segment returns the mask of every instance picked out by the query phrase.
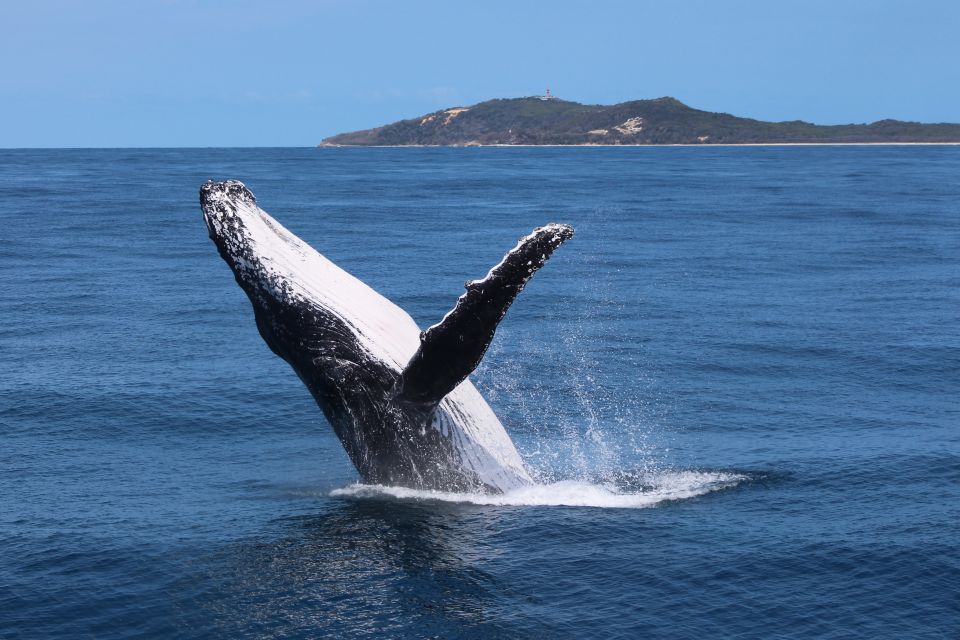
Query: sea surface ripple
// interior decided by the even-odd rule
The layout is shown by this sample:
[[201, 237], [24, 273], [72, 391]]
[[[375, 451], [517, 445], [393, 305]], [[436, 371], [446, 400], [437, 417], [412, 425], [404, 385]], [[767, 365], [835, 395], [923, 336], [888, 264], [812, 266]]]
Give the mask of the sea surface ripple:
[[[384, 637], [389, 638], [956, 638], [960, 620], [960, 147], [753, 148], [0, 150], [0, 638]], [[263, 207], [327, 256], [409, 311], [422, 327], [449, 311], [467, 279], [482, 276], [521, 235], [548, 221], [571, 223], [578, 233], [535, 277], [507, 315], [474, 380], [504, 423], [540, 484], [499, 497], [363, 486], [306, 389], [258, 337], [249, 303], [206, 236], [197, 201], [198, 186], [208, 179], [244, 179]]]

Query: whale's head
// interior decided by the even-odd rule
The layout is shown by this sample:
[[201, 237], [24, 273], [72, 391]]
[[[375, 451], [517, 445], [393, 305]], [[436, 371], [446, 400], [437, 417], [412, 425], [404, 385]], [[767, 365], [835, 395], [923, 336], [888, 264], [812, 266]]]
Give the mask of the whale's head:
[[319, 255], [260, 208], [250, 190], [240, 181], [229, 180], [221, 182], [208, 181], [200, 188], [200, 201], [207, 229], [221, 256], [231, 269], [237, 281], [252, 303], [260, 332], [267, 343], [277, 354], [293, 363], [298, 357], [296, 336], [304, 331], [303, 323], [319, 319], [327, 311], [311, 297], [310, 291], [305, 290], [305, 283], [309, 283], [309, 273], [315, 270]]
[[200, 201], [204, 218], [210, 237], [216, 245], [221, 255], [233, 271], [239, 283], [252, 299], [270, 294], [268, 288], [264, 286], [269, 281], [269, 265], [265, 264], [263, 248], [269, 245], [273, 233], [259, 208], [253, 195], [241, 181], [229, 180], [222, 182], [207, 181], [200, 189]]
[[261, 334], [273, 350], [289, 361], [296, 359], [301, 346], [292, 344], [295, 336], [334, 335], [338, 341], [362, 344], [364, 352], [398, 369], [403, 367], [419, 346], [419, 329], [407, 314], [366, 285], [331, 262], [257, 206], [254, 196], [241, 181], [234, 180], [207, 182], [200, 188], [200, 201], [209, 235], [253, 304]]
[[275, 312], [277, 306], [308, 303], [312, 293], [308, 289], [311, 273], [315, 276], [326, 260], [310, 247], [257, 206], [255, 197], [243, 183], [235, 179], [221, 182], [208, 181], [200, 189], [200, 200], [206, 226], [222, 257], [232, 270], [239, 284], [248, 295], [256, 308], [268, 306]]

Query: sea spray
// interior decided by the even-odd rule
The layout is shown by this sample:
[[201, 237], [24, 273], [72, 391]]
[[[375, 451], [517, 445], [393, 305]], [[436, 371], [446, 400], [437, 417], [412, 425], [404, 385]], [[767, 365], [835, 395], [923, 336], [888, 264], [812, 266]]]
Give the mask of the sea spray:
[[[599, 209], [583, 214], [577, 241], [592, 245], [559, 258], [579, 263], [575, 270], [598, 274], [595, 278], [579, 282], [576, 305], [557, 304], [539, 309], [535, 322], [520, 322], [524, 309], [522, 298], [513, 311], [518, 320], [512, 323], [508, 317], [473, 379], [503, 421], [535, 479], [544, 484], [574, 480], [584, 482], [607, 482], [625, 472], [652, 472], [668, 466], [662, 432], [663, 403], [655, 381], [655, 374], [648, 371], [643, 358], [641, 336], [630, 335], [624, 327], [630, 323], [624, 301], [634, 294], [611, 268], [601, 268], [607, 261], [603, 239], [593, 222], [607, 218], [612, 212]], [[617, 353], [611, 353], [609, 335], [620, 335]], [[532, 282], [526, 296], [534, 300], [537, 282]], [[543, 350], [544, 344], [556, 345], [553, 349]]]

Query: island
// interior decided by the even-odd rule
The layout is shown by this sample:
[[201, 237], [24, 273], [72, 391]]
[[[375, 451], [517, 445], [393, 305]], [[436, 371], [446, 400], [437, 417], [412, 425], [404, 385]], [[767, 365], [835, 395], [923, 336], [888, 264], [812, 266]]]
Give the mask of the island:
[[558, 99], [548, 94], [544, 96], [491, 100], [465, 107], [453, 107], [371, 129], [339, 134], [324, 139], [319, 146], [329, 147], [380, 146], [497, 146], [696, 145], [785, 144], [960, 143], [960, 124], [943, 123], [929, 124], [886, 119], [867, 124], [818, 125], [803, 121], [769, 122], [695, 109], [671, 97], [631, 101], [613, 105], [589, 105]]

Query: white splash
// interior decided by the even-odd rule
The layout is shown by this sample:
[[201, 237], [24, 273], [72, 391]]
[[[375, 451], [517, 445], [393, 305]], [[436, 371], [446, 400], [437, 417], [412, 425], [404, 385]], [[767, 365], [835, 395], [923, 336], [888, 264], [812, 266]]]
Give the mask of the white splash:
[[647, 508], [666, 502], [687, 499], [707, 494], [714, 491], [733, 487], [747, 479], [746, 475], [728, 472], [688, 471], [663, 472], [642, 478], [644, 487], [639, 489], [621, 488], [612, 483], [593, 483], [573, 480], [527, 486], [496, 495], [446, 492], [377, 485], [355, 484], [331, 491], [330, 496], [353, 499], [380, 499], [387, 498], [417, 501], [435, 501], [494, 506], [554, 506], [608, 508]]

